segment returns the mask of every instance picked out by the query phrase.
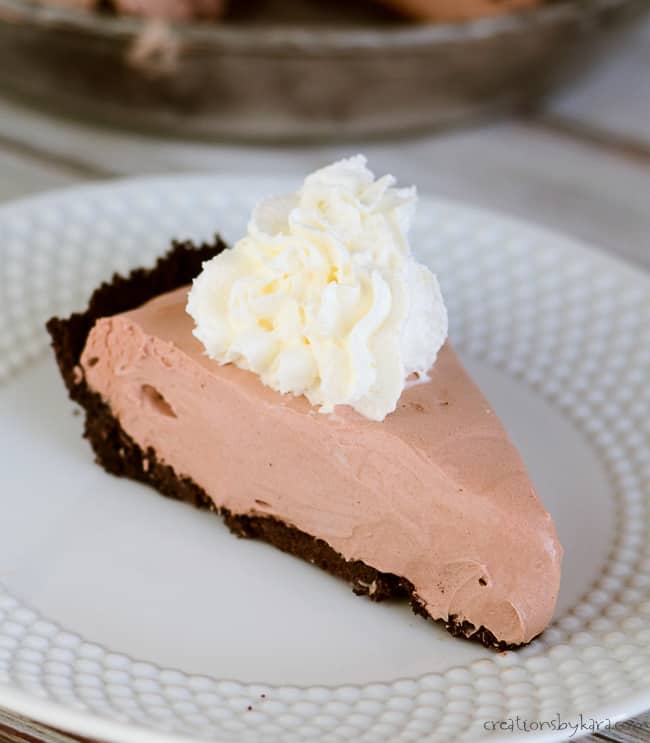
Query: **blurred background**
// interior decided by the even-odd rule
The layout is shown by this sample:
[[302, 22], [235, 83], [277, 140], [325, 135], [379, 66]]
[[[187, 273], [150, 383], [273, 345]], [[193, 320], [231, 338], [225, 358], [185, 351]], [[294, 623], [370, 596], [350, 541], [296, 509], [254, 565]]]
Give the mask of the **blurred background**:
[[578, 237], [650, 268], [650, 0], [236, 0], [0, 0], [0, 201], [76, 182], [139, 174], [188, 171], [304, 173], [337, 157], [363, 150], [376, 172], [392, 172], [402, 181], [436, 193], [528, 218]]

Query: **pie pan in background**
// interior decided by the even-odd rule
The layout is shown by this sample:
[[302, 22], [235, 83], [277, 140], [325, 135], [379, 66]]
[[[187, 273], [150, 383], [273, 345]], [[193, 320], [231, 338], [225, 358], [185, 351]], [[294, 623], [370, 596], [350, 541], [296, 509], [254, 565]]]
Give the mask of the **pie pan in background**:
[[457, 24], [418, 25], [384, 21], [373, 25], [352, 13], [348, 25], [323, 23], [322, 9], [313, 22], [237, 22], [180, 24], [157, 30], [137, 18], [111, 16], [90, 11], [46, 7], [27, 0], [0, 0], [0, 89], [51, 110], [90, 118], [104, 123], [184, 136], [271, 140], [334, 138], [428, 128], [462, 122], [493, 112], [529, 106], [553, 86], [570, 78], [595, 56], [614, 31], [648, 5], [646, 0], [557, 0], [534, 9]]

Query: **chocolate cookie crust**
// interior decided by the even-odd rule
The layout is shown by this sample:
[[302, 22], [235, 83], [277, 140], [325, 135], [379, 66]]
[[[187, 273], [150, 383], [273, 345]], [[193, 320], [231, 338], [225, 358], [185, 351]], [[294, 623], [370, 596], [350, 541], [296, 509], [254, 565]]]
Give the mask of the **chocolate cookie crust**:
[[[97, 319], [134, 309], [156, 296], [189, 283], [200, 272], [202, 263], [227, 248], [218, 236], [213, 243], [196, 246], [188, 242], [174, 242], [171, 250], [150, 269], [137, 269], [126, 277], [115, 275], [110, 283], [105, 283], [95, 290], [85, 312], [72, 314], [68, 319], [52, 318], [46, 323], [57, 362], [71, 399], [81, 405], [85, 412], [85, 435], [95, 452], [96, 460], [106, 471], [119, 477], [126, 477], [151, 485], [161, 494], [219, 514], [232, 532], [241, 537], [261, 539], [283, 551], [299, 557], [350, 583], [355, 593], [379, 601], [390, 598], [407, 598], [414, 612], [426, 618], [431, 618], [416, 593], [413, 584], [405, 578], [382, 572], [358, 560], [347, 560], [324, 541], [316, 538], [271, 516], [237, 514], [216, 506], [203, 489], [189, 478], [177, 475], [171, 467], [158, 460], [153, 448], [143, 451], [124, 430], [103, 399], [88, 387], [79, 361], [88, 335]], [[484, 626], [477, 628], [468, 621], [460, 622], [452, 614], [447, 620], [435, 618], [450, 634], [480, 642], [487, 647], [502, 651], [519, 647], [499, 640]]]

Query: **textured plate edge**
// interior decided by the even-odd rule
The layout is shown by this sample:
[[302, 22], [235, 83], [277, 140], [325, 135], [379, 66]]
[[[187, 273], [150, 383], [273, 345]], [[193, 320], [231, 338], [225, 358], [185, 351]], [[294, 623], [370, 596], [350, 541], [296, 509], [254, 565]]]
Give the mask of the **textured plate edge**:
[[[0, 706], [17, 714], [24, 716], [51, 727], [58, 728], [67, 733], [95, 738], [105, 743], [123, 743], [127, 740], [131, 743], [196, 743], [200, 740], [208, 740], [212, 743], [230, 743], [237, 738], [227, 737], [223, 739], [188, 737], [154, 731], [132, 724], [114, 722], [98, 716], [71, 709], [59, 704], [40, 699], [0, 683]], [[646, 691], [640, 691], [630, 699], [612, 704], [610, 708], [589, 712], [583, 715], [584, 719], [610, 720], [612, 725], [646, 711], [650, 702], [650, 684]], [[476, 739], [476, 743], [506, 741], [510, 743], [525, 743], [532, 740], [538, 743], [550, 743], [567, 740], [567, 736], [563, 731], [547, 732], [543, 731], [518, 734], [486, 735]]]
[[[206, 182], [248, 185], [254, 186], [258, 191], [269, 189], [269, 195], [281, 192], [278, 188], [273, 188], [272, 183], [280, 184], [283, 189], [298, 185], [302, 178], [302, 171], [285, 170], [274, 175], [261, 174], [254, 171], [209, 173], [182, 171], [172, 174], [152, 174], [94, 180], [69, 185], [10, 200], [0, 204], [0, 218], [4, 217], [5, 213], [38, 207], [42, 203], [49, 203], [52, 199], [69, 198], [88, 193], [100, 193], [106, 189], [111, 190], [116, 187], [136, 189], [143, 184], [152, 187], [163, 186], [179, 180], [199, 183]], [[580, 237], [564, 233], [551, 227], [525, 217], [513, 215], [500, 209], [484, 206], [439, 194], [433, 191], [422, 191], [418, 190], [418, 200], [420, 204], [447, 207], [466, 215], [498, 222], [510, 229], [523, 230], [539, 238], [547, 237], [556, 244], [573, 251], [577, 251], [591, 260], [595, 259], [603, 265], [618, 271], [624, 271], [628, 279], [643, 283], [650, 289], [650, 271], [621, 255], [608, 253], [604, 248], [590, 243]], [[183, 235], [173, 236], [182, 239]], [[345, 157], [353, 155], [352, 151]]]

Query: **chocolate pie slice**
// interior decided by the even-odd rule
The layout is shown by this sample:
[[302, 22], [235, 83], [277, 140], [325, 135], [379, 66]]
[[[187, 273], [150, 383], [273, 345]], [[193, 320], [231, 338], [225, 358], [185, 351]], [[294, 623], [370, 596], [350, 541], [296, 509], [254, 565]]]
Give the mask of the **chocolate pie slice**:
[[[358, 160], [307, 185], [297, 201], [274, 203], [270, 212], [255, 213], [248, 237], [229, 250], [221, 241], [198, 247], [180, 242], [150, 270], [140, 269], [97, 288], [85, 313], [48, 321], [53, 348], [71, 398], [86, 410], [85, 432], [99, 463], [110, 473], [146, 482], [163, 494], [220, 514], [235, 535], [263, 539], [350, 582], [355, 592], [377, 600], [405, 596], [417, 613], [442, 623], [449, 632], [501, 650], [531, 642], [551, 621], [559, 588], [562, 551], [553, 522], [536, 493], [520, 456], [492, 408], [462, 366], [446, 336], [446, 317], [433, 276], [412, 260], [398, 229], [402, 214], [393, 211], [414, 195], [371, 180]], [[361, 172], [368, 183], [361, 190], [349, 185]], [[434, 347], [423, 348], [435, 334]]]
[[48, 321], [57, 360], [71, 398], [86, 410], [85, 432], [99, 463], [110, 473], [146, 482], [163, 494], [221, 514], [229, 528], [239, 536], [258, 538], [306, 560], [351, 583], [355, 592], [377, 600], [406, 596], [416, 612], [441, 622], [452, 635], [469, 637], [497, 649], [513, 648], [534, 639], [550, 621], [559, 588], [561, 552], [553, 523], [536, 494], [519, 455], [491, 407], [464, 370], [449, 342], [443, 348], [427, 382], [405, 389], [396, 411], [381, 422], [371, 421], [348, 409], [329, 416], [315, 414], [306, 400], [271, 391], [252, 372], [212, 363], [192, 333], [192, 322], [185, 310], [189, 282], [200, 272], [201, 263], [225, 248], [219, 240], [214, 246], [179, 244], [150, 271], [140, 270], [97, 288], [85, 313]]

